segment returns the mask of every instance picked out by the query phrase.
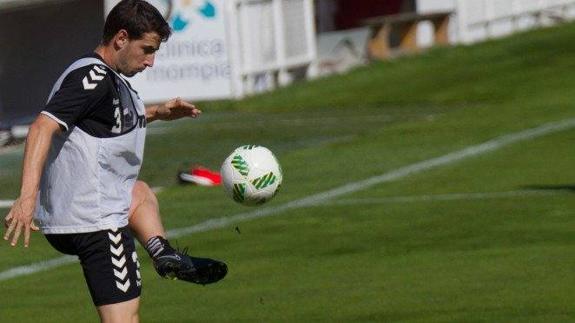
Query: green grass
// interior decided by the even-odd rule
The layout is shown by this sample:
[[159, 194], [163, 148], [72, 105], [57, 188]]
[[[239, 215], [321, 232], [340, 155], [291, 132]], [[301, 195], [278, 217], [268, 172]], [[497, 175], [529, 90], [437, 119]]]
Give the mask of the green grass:
[[[193, 254], [223, 259], [229, 263], [230, 275], [217, 285], [203, 287], [157, 279], [146, 254], [141, 250], [144, 284], [141, 313], [143, 322], [315, 322], [575, 322], [575, 259], [571, 256], [575, 241], [573, 233], [575, 201], [570, 186], [575, 186], [573, 145], [575, 129], [533, 139], [341, 197], [337, 202], [289, 210], [274, 216], [237, 224], [240, 234], [230, 227], [178, 238], [178, 245], [190, 246]], [[154, 185], [168, 186], [159, 196], [164, 220], [168, 228], [187, 227], [209, 219], [253, 210], [235, 204], [219, 189], [175, 185], [176, 170], [183, 165], [198, 163], [215, 169], [234, 147], [248, 143], [265, 144], [279, 156], [285, 175], [281, 194], [266, 207], [275, 206], [490, 140], [496, 137], [546, 123], [575, 117], [573, 109], [575, 78], [569, 71], [575, 66], [575, 25], [565, 25], [475, 46], [433, 50], [421, 56], [374, 64], [343, 75], [298, 85], [238, 102], [205, 103], [202, 118], [152, 126], [141, 177]], [[0, 322], [58, 322], [97, 321], [78, 265], [69, 265], [47, 272], [0, 282]], [[6, 244], [0, 245], [0, 271], [58, 256], [38, 234], [34, 236], [30, 250], [11, 250]], [[523, 191], [535, 188], [548, 194], [481, 199], [386, 202], [385, 197]], [[16, 197], [20, 158], [18, 153], [0, 157], [0, 198]]]

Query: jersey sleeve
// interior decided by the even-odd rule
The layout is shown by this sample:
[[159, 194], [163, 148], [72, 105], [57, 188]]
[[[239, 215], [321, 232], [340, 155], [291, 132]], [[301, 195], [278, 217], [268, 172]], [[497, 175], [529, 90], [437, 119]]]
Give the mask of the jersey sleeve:
[[90, 65], [74, 70], [67, 75], [59, 88], [50, 99], [41, 113], [51, 118], [57, 122], [67, 131], [76, 124], [93, 109], [97, 107], [99, 102], [105, 99], [108, 94], [109, 75], [106, 69], [97, 65]]

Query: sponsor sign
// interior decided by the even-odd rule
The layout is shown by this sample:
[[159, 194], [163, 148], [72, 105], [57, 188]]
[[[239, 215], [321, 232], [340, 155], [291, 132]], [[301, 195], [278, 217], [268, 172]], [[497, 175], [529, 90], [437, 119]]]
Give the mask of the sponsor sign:
[[[156, 6], [170, 24], [173, 33], [168, 42], [162, 44], [160, 49], [156, 54], [154, 66], [128, 80], [146, 103], [164, 101], [171, 98], [180, 97], [191, 100], [202, 100], [228, 98], [232, 96], [232, 82], [224, 16], [224, 0], [154, 0], [149, 2]], [[105, 7], [106, 15], [119, 1], [117, 0], [106, 0]]]

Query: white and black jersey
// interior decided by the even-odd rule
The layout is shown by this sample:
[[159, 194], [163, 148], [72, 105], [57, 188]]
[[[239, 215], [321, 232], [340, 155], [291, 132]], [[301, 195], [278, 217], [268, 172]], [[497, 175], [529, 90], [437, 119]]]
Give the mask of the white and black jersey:
[[54, 136], [41, 181], [36, 217], [42, 231], [46, 234], [84, 233], [123, 227], [128, 224], [128, 214], [133, 186], [138, 176], [143, 157], [146, 125], [144, 104], [126, 80], [106, 65], [98, 55], [92, 54], [76, 61], [65, 71], [55, 84], [46, 106], [42, 113], [59, 123], [63, 132]]

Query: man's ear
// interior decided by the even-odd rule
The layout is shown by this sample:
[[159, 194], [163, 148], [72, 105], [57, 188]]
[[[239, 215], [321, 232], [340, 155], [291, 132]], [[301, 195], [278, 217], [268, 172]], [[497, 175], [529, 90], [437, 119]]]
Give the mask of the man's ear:
[[124, 48], [129, 41], [129, 36], [127, 31], [123, 29], [122, 29], [118, 31], [114, 37], [114, 44], [117, 49], [121, 49]]

